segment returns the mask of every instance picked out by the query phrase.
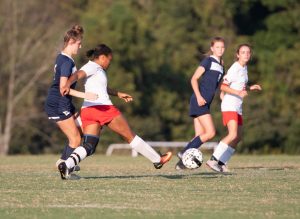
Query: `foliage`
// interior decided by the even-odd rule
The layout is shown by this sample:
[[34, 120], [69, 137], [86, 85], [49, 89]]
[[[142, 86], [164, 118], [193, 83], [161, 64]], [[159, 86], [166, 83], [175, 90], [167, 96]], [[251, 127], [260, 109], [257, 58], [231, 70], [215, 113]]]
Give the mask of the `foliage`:
[[[43, 3], [31, 0], [22, 14], [23, 30], [17, 41], [24, 42], [31, 39], [32, 30], [37, 30], [33, 33], [44, 33], [45, 29], [54, 28], [47, 44], [47, 50], [39, 49], [39, 52], [28, 50], [27, 55], [36, 61], [21, 60], [18, 70], [25, 77], [30, 77], [23, 73], [32, 72], [40, 65], [36, 56], [41, 57], [58, 49], [57, 45], [65, 29], [76, 22], [80, 22], [85, 27], [85, 33], [82, 51], [76, 59], [78, 68], [87, 61], [84, 52], [100, 43], [105, 43], [113, 49], [114, 53], [113, 63], [108, 71], [109, 86], [134, 95], [134, 103], [126, 104], [115, 98], [112, 99], [125, 115], [134, 131], [147, 140], [189, 141], [194, 135], [192, 119], [188, 115], [189, 99], [192, 92], [190, 79], [199, 62], [209, 50], [210, 39], [215, 36], [222, 36], [226, 39], [225, 66], [228, 70], [234, 59], [234, 50], [239, 43], [249, 42], [253, 47], [253, 58], [249, 66], [249, 77], [251, 81], [262, 85], [264, 91], [251, 93], [244, 103], [244, 139], [237, 150], [246, 153], [299, 153], [299, 112], [300, 74], [298, 56], [299, 51], [300, 5], [298, 0], [279, 1], [267, 0], [222, 1], [214, 0], [167, 0], [163, 1], [147, 0], [102, 1], [76, 0], [64, 2], [56, 1], [52, 4], [57, 7], [42, 7]], [[51, 74], [44, 74], [43, 79], [22, 98], [14, 112], [13, 136], [10, 153], [38, 153], [59, 151], [65, 139], [56, 126], [50, 123], [43, 114], [43, 104], [50, 81]], [[215, 141], [226, 134], [226, 129], [221, 125], [220, 102], [216, 96], [212, 111], [218, 134]], [[7, 85], [3, 82], [8, 80], [7, 61], [10, 57], [1, 56], [0, 61], [1, 67], [1, 99], [6, 99]], [[105, 129], [100, 142], [104, 147], [122, 139]], [[6, 102], [0, 101], [0, 132], [5, 126]], [[41, 18], [44, 10], [51, 15], [42, 23], [43, 29], [35, 28], [36, 20]], [[0, 38], [0, 46], [9, 45], [8, 41]], [[4, 24], [5, 16], [0, 15], [0, 24]], [[53, 61], [51, 57], [48, 61], [50, 72]], [[20, 88], [28, 82], [24, 81], [19, 84]], [[81, 102], [76, 99], [76, 105], [80, 107]], [[40, 44], [39, 39], [33, 39]], [[25, 117], [29, 114], [36, 116]]]

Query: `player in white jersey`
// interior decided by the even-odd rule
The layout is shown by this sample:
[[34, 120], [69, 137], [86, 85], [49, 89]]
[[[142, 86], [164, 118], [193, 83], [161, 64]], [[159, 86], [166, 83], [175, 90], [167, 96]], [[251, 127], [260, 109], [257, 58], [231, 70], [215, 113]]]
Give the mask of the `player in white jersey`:
[[[212, 169], [219, 172], [229, 172], [229, 171], [226, 165], [229, 160], [233, 154], [237, 145], [242, 137], [242, 127], [243, 123], [242, 114], [242, 106], [243, 100], [248, 94], [246, 88], [248, 80], [248, 76], [247, 65], [251, 57], [251, 49], [250, 45], [246, 44], [242, 44], [238, 46], [236, 53], [237, 60], [230, 68], [225, 76], [222, 84], [220, 89], [222, 90], [221, 97], [222, 101], [221, 106], [222, 115], [223, 119], [223, 123], [228, 129], [228, 134], [220, 141], [213, 154], [210, 160], [206, 164]], [[261, 86], [256, 84], [249, 87], [249, 91], [256, 90], [261, 90]]]
[[159, 169], [167, 162], [171, 159], [172, 154], [170, 151], [164, 155], [159, 154], [149, 145], [132, 131], [123, 115], [111, 102], [109, 95], [117, 96], [127, 102], [134, 100], [131, 96], [125, 93], [119, 92], [112, 89], [107, 86], [107, 82], [106, 71], [108, 68], [112, 59], [112, 51], [107, 45], [101, 44], [87, 52], [87, 55], [91, 60], [78, 71], [70, 77], [65, 88], [61, 90], [62, 94], [63, 95], [67, 94], [72, 84], [79, 79], [85, 78], [85, 91], [98, 94], [98, 99], [92, 101], [88, 100], [84, 100], [81, 112], [81, 116], [84, 138], [83, 146], [76, 148], [66, 161], [61, 163], [58, 167], [62, 179], [67, 179], [69, 176], [69, 170], [79, 163], [81, 161], [95, 152], [99, 139], [99, 135], [104, 125], [110, 128], [110, 129], [124, 138], [132, 148], [147, 158], [153, 163], [155, 168]]

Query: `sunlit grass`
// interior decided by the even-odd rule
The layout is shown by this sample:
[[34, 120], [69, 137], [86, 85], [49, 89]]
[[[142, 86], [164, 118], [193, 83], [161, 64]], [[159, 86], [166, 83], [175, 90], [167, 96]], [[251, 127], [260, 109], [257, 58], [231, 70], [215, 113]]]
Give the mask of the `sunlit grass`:
[[150, 162], [143, 157], [133, 158], [126, 156], [116, 156], [108, 157], [97, 155], [89, 158], [81, 163], [80, 180], [74, 180], [62, 181], [54, 165], [58, 156], [23, 156], [1, 157], [0, 162], [0, 218], [300, 218], [300, 156], [239, 156], [235, 155], [230, 163], [231, 174], [227, 175], [217, 174], [206, 169], [204, 164], [200, 169], [192, 171], [175, 171], [176, 157], [160, 170], [155, 170]]

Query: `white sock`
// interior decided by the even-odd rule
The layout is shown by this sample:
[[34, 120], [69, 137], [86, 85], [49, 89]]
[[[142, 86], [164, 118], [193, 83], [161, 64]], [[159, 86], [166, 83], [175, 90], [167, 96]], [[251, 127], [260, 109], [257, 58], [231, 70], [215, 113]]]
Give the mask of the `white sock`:
[[87, 154], [86, 149], [84, 147], [80, 146], [78, 147], [77, 147], [65, 162], [67, 166], [69, 169], [73, 167], [79, 163], [81, 161], [86, 158]]
[[157, 163], [160, 162], [161, 157], [160, 156], [153, 148], [142, 139], [138, 136], [136, 135], [132, 141], [130, 142], [130, 146], [139, 153], [141, 154], [148, 159], [153, 163]]
[[220, 158], [225, 151], [227, 150], [228, 146], [228, 145], [223, 142], [220, 141], [215, 150], [214, 151], [213, 156], [218, 160], [220, 160]]
[[228, 146], [227, 150], [222, 154], [219, 160], [225, 164], [226, 164], [234, 153], [235, 151], [235, 149], [230, 146]]

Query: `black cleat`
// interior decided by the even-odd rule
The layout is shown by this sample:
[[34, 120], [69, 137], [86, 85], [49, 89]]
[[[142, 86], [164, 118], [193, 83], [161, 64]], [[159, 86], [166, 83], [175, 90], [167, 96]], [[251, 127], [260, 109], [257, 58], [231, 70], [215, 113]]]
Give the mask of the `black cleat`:
[[175, 168], [177, 170], [183, 170], [187, 169], [185, 165], [183, 164], [182, 160], [180, 160], [176, 163]]
[[61, 179], [65, 180], [69, 178], [70, 177], [69, 170], [67, 167], [65, 162], [61, 162], [58, 166], [58, 169], [60, 173], [61, 177]]

